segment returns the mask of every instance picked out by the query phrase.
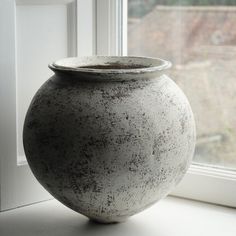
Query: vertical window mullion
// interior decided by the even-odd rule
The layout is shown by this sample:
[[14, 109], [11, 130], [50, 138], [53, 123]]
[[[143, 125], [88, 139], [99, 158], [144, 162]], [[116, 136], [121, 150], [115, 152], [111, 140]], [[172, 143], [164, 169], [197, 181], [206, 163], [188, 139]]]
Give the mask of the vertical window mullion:
[[97, 55], [108, 55], [112, 56], [122, 55], [126, 55], [127, 51], [127, 0], [100, 0], [96, 2], [96, 23], [97, 21], [96, 28], [96, 36], [97, 42], [96, 40]]

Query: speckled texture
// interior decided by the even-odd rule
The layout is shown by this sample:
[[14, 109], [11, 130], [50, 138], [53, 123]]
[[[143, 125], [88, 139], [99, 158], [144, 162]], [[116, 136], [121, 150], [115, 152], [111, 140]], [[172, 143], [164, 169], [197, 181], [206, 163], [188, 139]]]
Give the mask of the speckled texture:
[[[141, 211], [150, 206], [168, 194], [182, 178], [189, 166], [193, 154], [195, 142], [195, 127], [193, 115], [189, 104], [184, 94], [171, 79], [164, 75], [164, 70], [169, 66], [164, 62], [157, 59], [140, 58], [92, 57], [89, 64], [90, 57], [83, 60], [89, 65], [95, 63], [104, 64], [103, 59], [107, 60], [106, 64], [112, 59], [119, 63], [143, 63], [151, 68], [106, 70], [86, 68], [78, 68], [84, 58], [65, 59], [50, 66], [56, 73], [39, 89], [32, 101], [25, 119], [23, 138], [25, 151], [28, 162], [36, 178], [54, 197], [70, 208], [96, 221], [107, 223], [124, 221], [128, 217]], [[59, 66], [65, 64], [65, 68]]]

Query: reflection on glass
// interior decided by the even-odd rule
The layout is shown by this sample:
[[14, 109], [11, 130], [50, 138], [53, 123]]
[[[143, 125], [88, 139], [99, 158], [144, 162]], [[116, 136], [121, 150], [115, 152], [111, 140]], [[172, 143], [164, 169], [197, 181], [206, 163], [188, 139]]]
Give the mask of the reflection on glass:
[[195, 162], [230, 168], [236, 168], [236, 28], [235, 24], [236, 20], [236, 0], [226, 0], [222, 1], [210, 0], [195, 0], [181, 1], [169, 0], [165, 1], [157, 0], [149, 0], [143, 1], [129, 0], [128, 7], [129, 14], [128, 21], [128, 54], [157, 57], [167, 59], [173, 62], [173, 69], [168, 73], [184, 91], [190, 101], [195, 117], [197, 128], [197, 144], [194, 159]]

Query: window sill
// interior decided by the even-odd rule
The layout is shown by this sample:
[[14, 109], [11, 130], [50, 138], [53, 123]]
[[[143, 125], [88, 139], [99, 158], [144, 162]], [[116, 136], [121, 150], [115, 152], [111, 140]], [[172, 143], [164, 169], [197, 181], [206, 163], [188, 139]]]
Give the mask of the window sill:
[[59, 236], [63, 235], [72, 236], [85, 235], [94, 236], [105, 236], [110, 235], [115, 236], [119, 235], [126, 236], [158, 236], [186, 236], [197, 236], [201, 235], [216, 236], [236, 236], [236, 209], [228, 208], [189, 200], [172, 197], [168, 197], [151, 208], [137, 215], [130, 218], [127, 222], [119, 224], [101, 225], [89, 222], [85, 217], [70, 210], [55, 200], [48, 201], [0, 213], [0, 236], [33, 236], [44, 236], [55, 235]]

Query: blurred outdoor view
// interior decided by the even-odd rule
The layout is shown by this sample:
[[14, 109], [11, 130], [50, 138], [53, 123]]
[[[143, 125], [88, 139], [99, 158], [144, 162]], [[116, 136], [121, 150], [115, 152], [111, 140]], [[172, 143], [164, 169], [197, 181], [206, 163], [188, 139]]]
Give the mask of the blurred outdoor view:
[[194, 112], [197, 128], [197, 144], [194, 158], [194, 162], [202, 163], [232, 169], [236, 169], [236, 0], [128, 0], [128, 54], [133, 55], [157, 57], [169, 60], [173, 63], [173, 68], [166, 73], [180, 86], [187, 96]]

